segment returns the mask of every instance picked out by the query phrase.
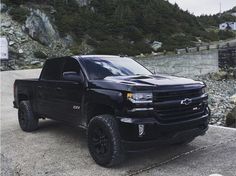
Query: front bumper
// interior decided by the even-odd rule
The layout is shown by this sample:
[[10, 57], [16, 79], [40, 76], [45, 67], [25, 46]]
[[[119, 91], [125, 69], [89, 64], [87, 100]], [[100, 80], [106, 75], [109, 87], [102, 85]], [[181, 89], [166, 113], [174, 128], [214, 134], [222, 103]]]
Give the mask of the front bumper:
[[[210, 117], [210, 111], [208, 110], [203, 116], [196, 118], [178, 122], [165, 124], [158, 121], [155, 117], [145, 118], [126, 118], [122, 117], [118, 118], [121, 138], [126, 150], [131, 151], [136, 150], [140, 150], [154, 147], [159, 144], [167, 144], [176, 143], [179, 141], [187, 140], [204, 134], [208, 129], [208, 125]], [[144, 132], [140, 137], [139, 130], [139, 125], [144, 125]]]
[[172, 144], [184, 141], [190, 140], [198, 136], [203, 135], [205, 134], [208, 129], [208, 125], [205, 129], [197, 128], [187, 130], [183, 131], [180, 131], [176, 133], [172, 136], [168, 137], [160, 137], [159, 139], [147, 141], [125, 141], [123, 140], [122, 142], [126, 151], [135, 151], [152, 148], [156, 147], [159, 145]]

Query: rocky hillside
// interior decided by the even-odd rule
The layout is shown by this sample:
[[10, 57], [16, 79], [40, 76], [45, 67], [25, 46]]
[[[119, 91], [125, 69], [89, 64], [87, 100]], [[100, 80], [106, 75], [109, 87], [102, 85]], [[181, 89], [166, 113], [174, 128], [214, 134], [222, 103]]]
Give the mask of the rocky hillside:
[[27, 33], [34, 39], [45, 45], [49, 46], [55, 41], [59, 41], [64, 40], [69, 41], [71, 46], [68, 46], [74, 54], [83, 53], [114, 54], [119, 54], [136, 55], [142, 53], [149, 53], [153, 50], [152, 46], [153, 42], [158, 41], [164, 45], [158, 50], [162, 50], [172, 51], [177, 48], [182, 48], [196, 45], [200, 41], [211, 41], [221, 39], [222, 36], [233, 37], [232, 33], [220, 34], [216, 31], [205, 30], [210, 26], [203, 20], [201, 20], [188, 12], [180, 9], [177, 4], [173, 5], [164, 0], [132, 0], [128, 1], [124, 0], [55, 0], [51, 1], [47, 0], [42, 1], [30, 0], [3, 0], [2, 2], [6, 4], [8, 8], [8, 14], [16, 21], [23, 25], [23, 31]]
[[[59, 33], [52, 23], [47, 15], [38, 9], [29, 9], [30, 11], [29, 15], [25, 18], [24, 23], [19, 23], [19, 21], [13, 20], [11, 15], [9, 15], [9, 11], [11, 7], [1, 4], [1, 28], [0, 35], [4, 36], [8, 39], [9, 45], [9, 56], [12, 61], [9, 65], [10, 69], [23, 69], [28, 68], [41, 67], [45, 59], [58, 56], [71, 55], [71, 51], [67, 47], [71, 45], [73, 41], [70, 36], [65, 36], [64, 38], [60, 38]], [[1, 70], [8, 68], [2, 66]]]

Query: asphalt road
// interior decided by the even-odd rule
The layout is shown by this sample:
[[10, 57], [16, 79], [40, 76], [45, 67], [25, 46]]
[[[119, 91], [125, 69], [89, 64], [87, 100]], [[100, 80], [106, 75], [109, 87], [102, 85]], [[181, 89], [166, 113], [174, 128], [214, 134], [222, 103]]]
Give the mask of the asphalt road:
[[103, 168], [95, 164], [88, 152], [85, 133], [79, 129], [70, 127], [60, 123], [48, 120], [44, 120], [40, 121], [40, 129], [32, 133], [26, 133], [21, 130], [18, 124], [17, 117], [17, 111], [12, 108], [12, 104], [13, 98], [12, 94], [13, 90], [12, 86], [15, 79], [20, 78], [33, 78], [38, 76], [40, 70], [26, 70], [24, 71], [1, 72], [1, 119], [1, 175], [7, 176], [11, 175], [32, 176], [45, 175], [62, 176], [68, 176], [72, 175], [77, 176], [88, 175], [97, 176], [136, 175], [181, 176], [208, 176], [212, 174], [219, 174], [225, 176], [236, 176], [236, 129], [231, 129], [211, 126], [209, 130], [205, 136], [199, 137], [194, 141], [188, 145], [184, 146], [161, 146], [155, 150], [138, 153], [134, 153], [128, 154], [127, 159], [121, 166], [114, 168]]

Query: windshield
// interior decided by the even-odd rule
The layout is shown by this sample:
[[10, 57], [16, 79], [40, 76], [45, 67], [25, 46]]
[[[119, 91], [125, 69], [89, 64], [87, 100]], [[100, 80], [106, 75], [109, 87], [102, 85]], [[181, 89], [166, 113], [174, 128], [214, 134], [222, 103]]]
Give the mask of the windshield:
[[131, 58], [123, 57], [85, 57], [87, 58], [82, 58], [82, 64], [85, 68], [88, 76], [90, 80], [103, 79], [106, 77], [111, 76], [123, 76], [142, 75], [151, 75], [152, 73], [144, 67], [132, 59]]

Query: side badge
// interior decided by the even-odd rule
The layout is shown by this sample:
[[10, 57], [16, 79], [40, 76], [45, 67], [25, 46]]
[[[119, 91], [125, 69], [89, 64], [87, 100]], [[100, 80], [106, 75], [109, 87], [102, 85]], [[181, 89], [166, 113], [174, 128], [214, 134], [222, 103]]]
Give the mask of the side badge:
[[74, 105], [73, 108], [73, 110], [79, 110], [80, 108], [80, 106], [78, 106]]

